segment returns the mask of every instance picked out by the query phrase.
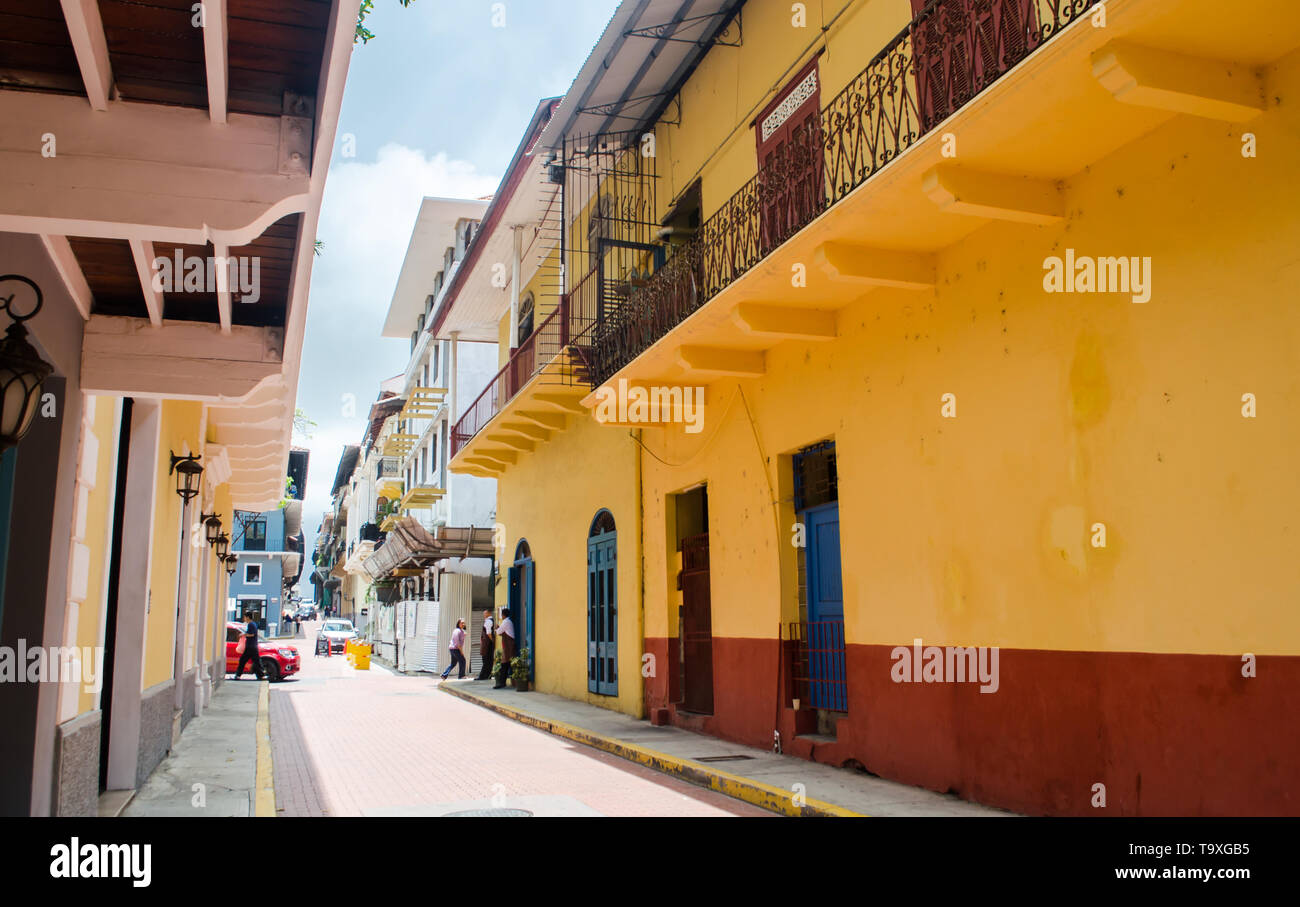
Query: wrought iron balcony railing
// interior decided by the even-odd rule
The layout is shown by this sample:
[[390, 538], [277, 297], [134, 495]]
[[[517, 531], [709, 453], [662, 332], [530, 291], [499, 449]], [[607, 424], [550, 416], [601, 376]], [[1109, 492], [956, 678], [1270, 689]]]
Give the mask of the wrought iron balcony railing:
[[815, 116], [794, 131], [788, 143], [767, 158], [757, 174], [703, 222], [697, 233], [620, 306], [601, 306], [602, 316], [593, 326], [588, 360], [593, 384], [602, 384], [712, 297], [727, 287], [823, 212], [843, 198], [1085, 12], [1100, 0], [930, 0], [898, 35]]
[[[572, 345], [580, 349], [591, 323], [582, 305], [571, 305], [570, 300], [582, 298], [576, 291], [562, 297], [554, 309], [520, 345], [456, 423], [451, 432], [451, 455], [455, 456], [532, 378], [543, 372], [554, 359]], [[579, 355], [577, 364], [565, 364], [556, 376], [556, 380], [589, 384], [589, 377]]]

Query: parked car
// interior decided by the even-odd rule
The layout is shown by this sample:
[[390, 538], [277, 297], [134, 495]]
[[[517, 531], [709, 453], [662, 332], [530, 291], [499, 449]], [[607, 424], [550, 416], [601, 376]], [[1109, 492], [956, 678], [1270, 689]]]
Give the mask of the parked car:
[[344, 619], [332, 618], [325, 621], [318, 632], [317, 639], [317, 651], [321, 651], [327, 645], [330, 652], [344, 652], [346, 640], [356, 639], [358, 634], [351, 621]]
[[[301, 664], [299, 651], [294, 647], [263, 639], [259, 635], [259, 645], [258, 650], [263, 672], [271, 682], [278, 682], [298, 672]], [[241, 656], [236, 652], [237, 645], [244, 632], [245, 624], [229, 622], [227, 626], [226, 657], [226, 673], [234, 673], [237, 669]]]
[[313, 620], [317, 619], [317, 613], [314, 607], [304, 605], [298, 609], [296, 617], [301, 621]]

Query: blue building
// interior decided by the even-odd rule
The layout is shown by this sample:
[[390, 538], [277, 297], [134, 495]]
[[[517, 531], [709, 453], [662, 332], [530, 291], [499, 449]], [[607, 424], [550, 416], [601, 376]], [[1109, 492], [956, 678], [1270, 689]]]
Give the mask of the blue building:
[[283, 611], [296, 608], [296, 601], [291, 605], [291, 594], [301, 575], [303, 559], [303, 540], [301, 524], [302, 498], [306, 485], [307, 450], [295, 449], [290, 452], [286, 498], [278, 509], [257, 513], [236, 511], [230, 550], [238, 559], [236, 571], [230, 578], [228, 589], [228, 606], [231, 619], [238, 619], [250, 609], [256, 612], [261, 629], [270, 635], [279, 633]]

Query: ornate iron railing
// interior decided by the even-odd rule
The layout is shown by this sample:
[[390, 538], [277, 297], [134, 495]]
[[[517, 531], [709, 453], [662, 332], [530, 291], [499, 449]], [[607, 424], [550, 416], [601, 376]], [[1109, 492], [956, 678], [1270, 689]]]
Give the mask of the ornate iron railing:
[[692, 239], [676, 249], [666, 263], [623, 304], [605, 314], [594, 327], [589, 358], [592, 384], [603, 383], [720, 291], [735, 281], [828, 208], [837, 203], [1100, 0], [932, 0], [815, 117], [811, 117], [781, 149], [768, 157], [759, 172], [705, 221]]

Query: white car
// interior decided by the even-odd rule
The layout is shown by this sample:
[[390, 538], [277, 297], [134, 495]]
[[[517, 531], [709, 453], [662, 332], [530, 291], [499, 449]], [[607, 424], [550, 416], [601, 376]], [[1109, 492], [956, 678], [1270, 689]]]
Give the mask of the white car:
[[357, 638], [358, 634], [351, 621], [344, 619], [331, 618], [323, 622], [317, 636], [317, 651], [319, 652], [327, 646], [330, 652], [343, 652], [346, 640]]

